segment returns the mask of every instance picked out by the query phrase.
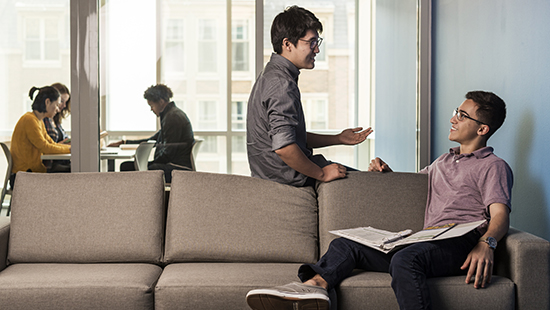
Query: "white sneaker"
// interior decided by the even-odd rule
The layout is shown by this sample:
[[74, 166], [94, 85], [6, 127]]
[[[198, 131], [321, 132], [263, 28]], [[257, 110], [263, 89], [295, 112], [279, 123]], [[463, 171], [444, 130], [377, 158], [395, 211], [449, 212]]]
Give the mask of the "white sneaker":
[[246, 297], [248, 305], [254, 310], [329, 310], [330, 306], [330, 301], [327, 290], [321, 287], [302, 284], [303, 283], [294, 282], [283, 286], [265, 289], [257, 289], [249, 291]]

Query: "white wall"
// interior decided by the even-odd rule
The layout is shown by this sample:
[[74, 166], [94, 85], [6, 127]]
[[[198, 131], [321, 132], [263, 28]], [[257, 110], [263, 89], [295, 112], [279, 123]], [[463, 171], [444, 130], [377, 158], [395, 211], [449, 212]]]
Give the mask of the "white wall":
[[548, 155], [550, 151], [550, 18], [550, 0], [484, 0], [433, 0], [433, 7], [433, 115], [433, 159], [455, 145], [447, 139], [449, 130], [451, 113], [463, 100], [466, 91], [477, 89], [492, 91], [501, 96], [507, 104], [507, 118], [502, 128], [488, 141], [495, 149], [495, 153], [508, 162], [514, 173], [514, 182], [511, 221], [511, 225], [550, 240], [550, 167]]

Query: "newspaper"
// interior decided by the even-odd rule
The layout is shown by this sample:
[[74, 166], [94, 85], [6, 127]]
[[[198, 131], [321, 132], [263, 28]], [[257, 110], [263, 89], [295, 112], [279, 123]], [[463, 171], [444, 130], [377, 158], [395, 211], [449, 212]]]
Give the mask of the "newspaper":
[[371, 227], [372, 226], [330, 231], [328, 232], [354, 241], [378, 250], [385, 253], [389, 253], [394, 249], [399, 246], [413, 243], [440, 240], [462, 236], [486, 222], [485, 220], [460, 224], [450, 224], [439, 227], [425, 229], [412, 234], [412, 230], [406, 230], [398, 232], [392, 232]]

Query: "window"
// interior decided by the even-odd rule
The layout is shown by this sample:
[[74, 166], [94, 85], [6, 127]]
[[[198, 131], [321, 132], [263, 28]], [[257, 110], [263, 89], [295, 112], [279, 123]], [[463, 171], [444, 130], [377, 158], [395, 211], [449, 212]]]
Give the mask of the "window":
[[217, 103], [214, 101], [199, 101], [199, 122], [197, 128], [200, 130], [207, 130], [216, 129], [217, 117], [216, 109]]
[[[71, 88], [70, 81], [70, 59], [69, 0], [52, 0], [30, 1], [19, 0], [17, 1], [2, 1], [0, 5], [2, 14], [0, 21], [0, 92], [3, 98], [0, 102], [0, 141], [10, 141], [13, 130], [17, 122], [23, 114], [31, 110], [31, 101], [28, 94], [32, 86], [40, 87], [59, 82]], [[71, 121], [69, 117], [62, 122], [64, 129], [70, 131], [71, 127]], [[6, 171], [0, 167], [0, 172]]]
[[328, 129], [328, 121], [329, 117], [328, 112], [328, 99], [310, 99], [302, 100], [304, 111], [306, 118], [307, 126], [308, 130], [314, 131], [315, 130], [324, 130]]
[[246, 118], [247, 102], [245, 101], [233, 101], [232, 104], [232, 115], [231, 113], [232, 119], [232, 128], [236, 130], [242, 130], [246, 129]]
[[216, 26], [216, 20], [208, 19], [201, 19], [199, 21], [198, 58], [199, 68], [199, 72], [217, 72], [217, 55]]
[[249, 71], [249, 53], [248, 30], [248, 20], [237, 20], [233, 21], [232, 34], [232, 71]]
[[25, 60], [31, 62], [37, 62], [60, 61], [60, 23], [57, 18], [29, 17], [25, 19], [24, 35], [25, 41]]
[[164, 52], [164, 71], [167, 73], [174, 73], [183, 72], [185, 63], [184, 46], [184, 20], [180, 19], [169, 19], [166, 29], [166, 38]]
[[[193, 125], [196, 136], [206, 138], [196, 163], [200, 171], [248, 174], [245, 139], [246, 100], [258, 74], [271, 55], [270, 28], [273, 18], [290, 4], [286, 0], [246, 0], [234, 1], [212, 0], [195, 1], [187, 0], [135, 0], [131, 6], [120, 0], [100, 1], [99, 19], [105, 29], [112, 27], [117, 32], [101, 31], [100, 36], [100, 51], [113, 52], [119, 56], [101, 57], [100, 86], [102, 105], [106, 106], [101, 116], [109, 131], [123, 135], [146, 135], [158, 128], [158, 122], [151, 114], [142, 97], [143, 90], [154, 83], [164, 83], [171, 87], [177, 100], [185, 103], [185, 110]], [[308, 129], [322, 133], [339, 133], [343, 128], [375, 126], [374, 119], [381, 119], [376, 128], [377, 135], [388, 132], [384, 126], [384, 116], [392, 114], [380, 112], [387, 106], [389, 101], [405, 105], [416, 105], [409, 95], [410, 86], [416, 87], [414, 75], [411, 81], [409, 73], [414, 71], [416, 56], [407, 37], [407, 49], [401, 48], [398, 57], [392, 56], [392, 42], [401, 42], [415, 30], [415, 1], [406, 0], [406, 5], [399, 2], [342, 0], [296, 0], [295, 4], [313, 11], [324, 24], [323, 41], [314, 70], [302, 70], [299, 81]], [[363, 169], [359, 159], [367, 164], [373, 154], [374, 136], [370, 136], [370, 142], [356, 147], [325, 148], [318, 150], [332, 160]], [[386, 91], [388, 87], [395, 84], [394, 77], [399, 77], [399, 91]], [[391, 139], [378, 139], [377, 151], [385, 148], [385, 140], [393, 143]], [[376, 57], [369, 52], [376, 47]], [[400, 40], [383, 40], [393, 36]], [[417, 131], [406, 127], [406, 133]], [[263, 24], [256, 24], [256, 20], [263, 20]], [[400, 68], [408, 69], [404, 75]], [[410, 117], [411, 113], [407, 113], [402, 117]]]

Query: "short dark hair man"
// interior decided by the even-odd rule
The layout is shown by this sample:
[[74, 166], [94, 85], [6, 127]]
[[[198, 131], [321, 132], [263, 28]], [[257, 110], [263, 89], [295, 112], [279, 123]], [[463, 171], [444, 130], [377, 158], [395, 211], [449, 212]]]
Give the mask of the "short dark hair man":
[[[144, 93], [144, 98], [154, 114], [158, 117], [160, 117], [161, 129], [152, 136], [146, 139], [136, 140], [124, 140], [109, 144], [109, 146], [118, 146], [121, 144], [137, 144], [151, 140], [156, 141], [155, 148], [154, 160], [148, 163], [148, 170], [163, 170], [165, 174], [165, 179], [167, 183], [171, 183], [171, 171], [175, 169], [180, 170], [191, 169], [191, 152], [194, 140], [194, 136], [192, 126], [186, 114], [171, 101], [173, 94], [170, 88], [163, 84], [158, 84], [148, 88]], [[129, 162], [123, 162], [120, 167], [120, 171], [131, 171], [135, 170], [133, 161]]]
[[326, 160], [320, 155], [312, 156], [312, 148], [341, 144], [354, 145], [363, 142], [372, 131], [370, 128], [363, 131], [361, 127], [343, 130], [339, 135], [321, 135], [307, 132], [301, 100], [300, 91], [297, 84], [300, 69], [313, 69], [315, 65], [315, 58], [322, 40], [319, 35], [322, 30], [322, 24], [310, 11], [293, 5], [275, 17], [271, 30], [271, 41], [275, 52], [256, 81], [249, 98], [247, 118], [247, 151], [252, 176], [295, 186], [313, 185], [315, 180], [328, 181], [345, 177], [346, 167]]
[[[429, 174], [428, 200], [425, 215], [424, 228], [454, 223], [465, 223], [486, 219], [488, 223], [463, 236], [450, 239], [412, 244], [394, 252], [386, 254], [344, 238], [335, 239], [318, 263], [302, 265], [299, 270], [299, 277], [305, 283], [293, 283], [278, 288], [253, 290], [248, 293], [247, 301], [254, 310], [268, 309], [256, 301], [263, 299], [276, 299], [291, 306], [295, 304], [300, 308], [301, 304], [317, 304], [319, 309], [329, 309], [329, 299], [327, 291], [340, 284], [355, 268], [390, 273], [392, 277], [392, 286], [401, 309], [431, 309], [431, 300], [426, 278], [466, 274], [466, 284], [475, 275], [474, 288], [484, 287], [491, 281], [494, 253], [497, 243], [508, 231], [512, 183], [512, 171], [505, 161], [493, 154], [493, 149], [487, 146], [487, 140], [503, 123], [506, 113], [505, 102], [493, 93], [480, 91], [468, 92], [464, 102], [455, 110], [452, 118], [449, 139], [459, 143], [459, 147], [453, 148], [419, 173]], [[369, 171], [390, 172], [389, 166], [379, 158], [370, 161]]]

